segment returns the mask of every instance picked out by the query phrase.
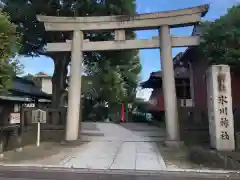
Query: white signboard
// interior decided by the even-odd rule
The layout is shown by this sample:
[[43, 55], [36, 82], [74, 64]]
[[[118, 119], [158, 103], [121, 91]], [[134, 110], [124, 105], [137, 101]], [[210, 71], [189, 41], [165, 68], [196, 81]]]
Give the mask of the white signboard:
[[40, 110], [42, 109], [36, 109], [38, 110], [33, 110], [32, 113], [32, 123], [46, 123], [46, 111]]
[[33, 103], [27, 103], [22, 106], [26, 107], [30, 107], [28, 108], [35, 107], [35, 104]]
[[11, 113], [10, 116], [10, 124], [16, 124], [20, 123], [20, 113]]
[[208, 108], [209, 126], [211, 141], [211, 146], [217, 150], [226, 151], [231, 151], [235, 149], [234, 129], [233, 116], [232, 105], [231, 84], [230, 67], [226, 65], [214, 65], [209, 68], [207, 74], [207, 81], [208, 103]]

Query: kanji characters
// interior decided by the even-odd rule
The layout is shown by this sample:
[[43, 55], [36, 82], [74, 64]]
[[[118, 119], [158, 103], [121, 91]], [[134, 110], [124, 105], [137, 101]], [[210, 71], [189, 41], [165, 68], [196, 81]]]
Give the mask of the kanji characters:
[[219, 74], [217, 78], [218, 80], [218, 88], [219, 92], [225, 92], [226, 91], [225, 80], [225, 74]]
[[225, 131], [221, 131], [221, 139], [224, 140], [229, 140], [229, 136], [227, 132]]
[[228, 114], [227, 111], [228, 110], [227, 107], [222, 107], [218, 110], [220, 111], [220, 115], [227, 115]]
[[221, 117], [220, 125], [223, 127], [227, 128], [229, 126], [229, 122], [227, 118], [225, 117]]
[[218, 98], [218, 100], [219, 104], [223, 105], [227, 103], [228, 103], [227, 98], [228, 97], [224, 95], [220, 95]]

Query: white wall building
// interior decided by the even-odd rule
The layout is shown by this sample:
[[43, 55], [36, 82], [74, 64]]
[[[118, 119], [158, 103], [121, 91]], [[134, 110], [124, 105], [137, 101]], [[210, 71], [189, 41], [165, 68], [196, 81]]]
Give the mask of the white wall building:
[[50, 76], [44, 73], [39, 73], [35, 75], [35, 78], [38, 85], [40, 86], [41, 90], [42, 91], [48, 94], [52, 94], [52, 76]]

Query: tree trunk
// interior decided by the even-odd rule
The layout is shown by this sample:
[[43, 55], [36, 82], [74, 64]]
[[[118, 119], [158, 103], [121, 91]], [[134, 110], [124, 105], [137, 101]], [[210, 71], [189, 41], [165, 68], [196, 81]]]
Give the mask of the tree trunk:
[[60, 53], [59, 55], [54, 56], [54, 71], [52, 79], [52, 108], [59, 108], [60, 106], [60, 101], [61, 97], [65, 91], [67, 84], [66, 80], [67, 80], [68, 69], [67, 69], [69, 62], [69, 57], [68, 55], [64, 55]]

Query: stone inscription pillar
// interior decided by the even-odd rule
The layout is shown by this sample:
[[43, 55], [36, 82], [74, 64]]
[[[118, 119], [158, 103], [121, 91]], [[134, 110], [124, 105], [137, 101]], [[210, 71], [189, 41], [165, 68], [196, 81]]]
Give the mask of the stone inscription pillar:
[[83, 38], [83, 32], [81, 31], [74, 31], [73, 33], [72, 48], [71, 58], [70, 73], [70, 83], [68, 91], [68, 104], [67, 115], [66, 130], [66, 134], [65, 139], [68, 141], [73, 141], [78, 139], [79, 131], [80, 115], [81, 87], [81, 78], [82, 68], [83, 54], [82, 50]]
[[227, 65], [214, 65], [209, 68], [207, 72], [207, 83], [208, 105], [209, 129], [211, 144], [212, 148], [222, 151], [231, 151], [235, 149], [234, 129], [233, 114], [232, 105], [231, 84], [230, 67]]
[[177, 107], [176, 91], [175, 86], [175, 82], [173, 65], [172, 52], [171, 37], [169, 33], [169, 27], [166, 25], [160, 28], [160, 43], [161, 47], [160, 51], [161, 53], [161, 66], [163, 74], [162, 75], [163, 86], [164, 102], [165, 110], [166, 132], [167, 137], [166, 144], [166, 145], [173, 146], [178, 146], [180, 141], [179, 134], [178, 116]]

